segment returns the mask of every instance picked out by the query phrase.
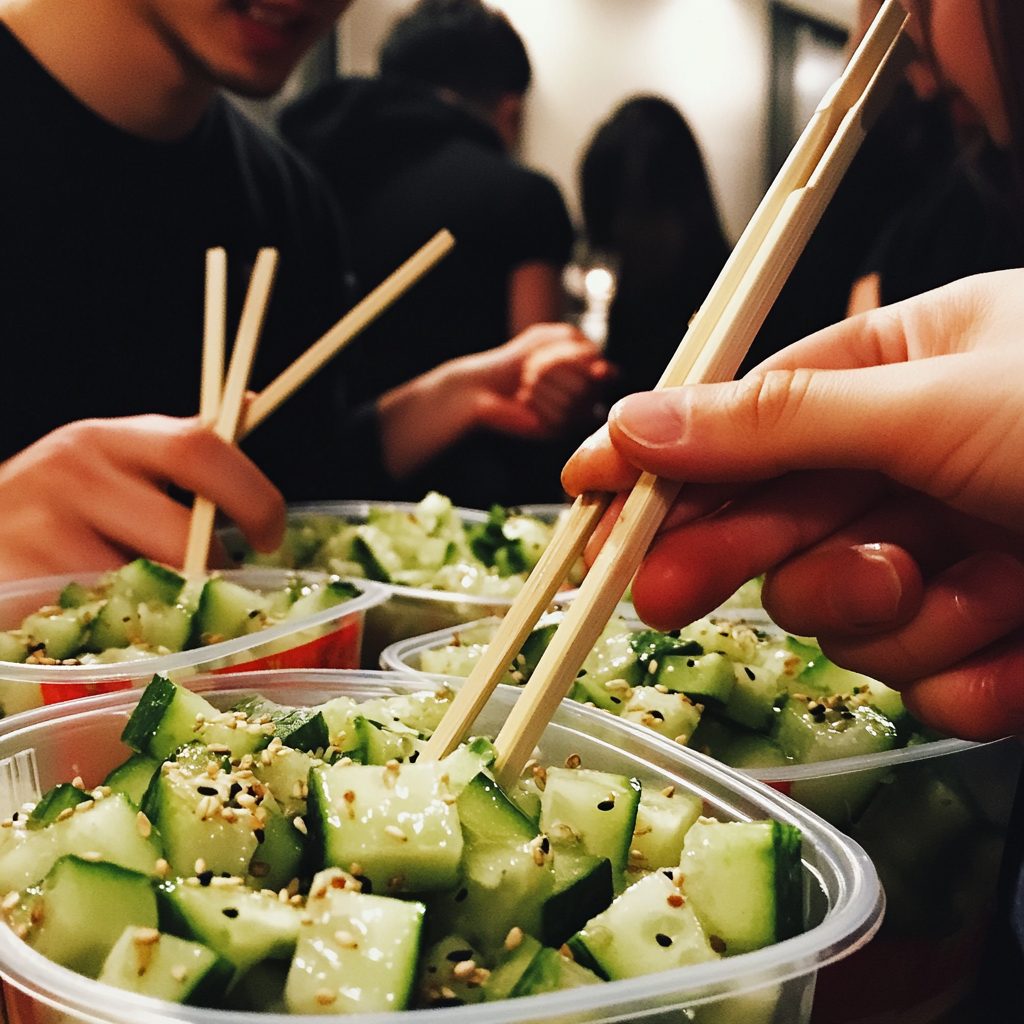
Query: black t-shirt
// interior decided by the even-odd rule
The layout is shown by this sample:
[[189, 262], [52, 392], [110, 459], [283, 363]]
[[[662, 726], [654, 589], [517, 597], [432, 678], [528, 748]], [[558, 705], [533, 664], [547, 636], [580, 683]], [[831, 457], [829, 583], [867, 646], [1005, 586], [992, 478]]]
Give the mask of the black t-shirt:
[[[353, 404], [367, 401], [449, 359], [492, 348], [508, 340], [508, 283], [514, 269], [525, 262], [544, 261], [560, 267], [570, 258], [574, 230], [555, 182], [508, 157], [497, 134], [486, 123], [414, 85], [373, 79], [343, 79], [328, 84], [284, 111], [281, 132], [328, 179], [352, 237], [353, 260], [361, 290], [372, 289], [443, 227], [453, 232], [457, 245], [433, 270], [359, 337], [345, 354], [347, 396]], [[566, 453], [550, 446], [478, 432], [434, 460], [413, 478], [391, 488], [390, 496], [414, 500], [433, 487], [470, 506], [561, 499], [558, 474]]]
[[[187, 417], [198, 411], [203, 324], [206, 248], [222, 246], [227, 250], [229, 283], [228, 338], [233, 338], [254, 259], [260, 246], [275, 246], [281, 253], [251, 385], [259, 390], [334, 323], [350, 304], [342, 235], [329, 193], [303, 162], [261, 132], [223, 98], [218, 98], [188, 137], [169, 143], [146, 141], [112, 126], [77, 100], [0, 24], [0, 322], [4, 391], [0, 407], [0, 459], [13, 454], [56, 427], [79, 418], [156, 412]], [[329, 367], [269, 418], [244, 446], [290, 500], [363, 495], [360, 485], [345, 473], [336, 372]]]
[[330, 83], [284, 112], [281, 132], [318, 168], [331, 186], [351, 232], [354, 263], [361, 288], [372, 289], [440, 229], [448, 228], [457, 240], [454, 250], [353, 345], [350, 387], [356, 399], [372, 398], [448, 359], [491, 348], [508, 340], [508, 280], [515, 267], [534, 260], [563, 265], [569, 257], [574, 234], [561, 194], [553, 181], [507, 157], [497, 134], [481, 120], [413, 85], [372, 79], [342, 79]]

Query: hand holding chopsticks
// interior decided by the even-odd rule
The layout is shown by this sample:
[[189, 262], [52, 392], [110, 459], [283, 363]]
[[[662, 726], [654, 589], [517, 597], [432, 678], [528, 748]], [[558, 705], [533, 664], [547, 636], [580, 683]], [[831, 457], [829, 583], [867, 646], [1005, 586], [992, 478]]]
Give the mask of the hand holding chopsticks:
[[[224, 390], [221, 396], [224, 350], [224, 326], [226, 295], [226, 258], [222, 249], [210, 250], [207, 255], [207, 282], [201, 408], [200, 419], [220, 437], [234, 443], [257, 426], [320, 369], [350, 341], [452, 249], [454, 237], [443, 229], [387, 278], [253, 399], [243, 414], [243, 404], [276, 265], [276, 250], [261, 249], [251, 280]], [[184, 569], [186, 575], [205, 571], [216, 510], [212, 502], [198, 495], [194, 502]]]
[[[263, 249], [259, 253], [250, 282], [222, 396], [218, 371], [223, 365], [223, 250], [213, 250], [208, 257], [207, 325], [204, 334], [204, 352], [201, 415], [204, 421], [216, 411], [214, 433], [225, 441], [234, 442], [238, 432], [244, 400], [272, 286], [277, 262], [277, 250]], [[184, 569], [186, 576], [205, 572], [216, 509], [212, 501], [198, 495], [194, 502]]]
[[[901, 69], [901, 33], [906, 14], [893, 0], [887, 1], [839, 82], [824, 99], [752, 219], [661, 380], [658, 387], [731, 379], [879, 108], [880, 97]], [[578, 669], [607, 622], [679, 490], [680, 484], [644, 474], [636, 484], [593, 567], [497, 738], [496, 775], [504, 787], [514, 783], [560, 701], [567, 695]], [[422, 756], [439, 758], [461, 738], [518, 648], [517, 637], [524, 636], [542, 612], [544, 590], [533, 588], [522, 593], [494, 639], [487, 660], [479, 662], [449, 710], [444, 736], [433, 738]], [[587, 538], [561, 529], [545, 554], [556, 565], [564, 553], [581, 549]], [[590, 520], [579, 512], [599, 499], [587, 494], [578, 499], [570, 520], [578, 531], [593, 527]]]

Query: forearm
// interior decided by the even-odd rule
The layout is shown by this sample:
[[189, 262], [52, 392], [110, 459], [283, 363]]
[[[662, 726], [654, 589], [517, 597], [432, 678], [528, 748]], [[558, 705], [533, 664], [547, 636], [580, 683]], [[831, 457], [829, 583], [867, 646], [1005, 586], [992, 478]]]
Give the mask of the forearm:
[[405, 478], [467, 434], [476, 426], [474, 402], [467, 398], [468, 383], [457, 360], [442, 364], [431, 371], [384, 394], [377, 403], [383, 459], [388, 472], [396, 481]]

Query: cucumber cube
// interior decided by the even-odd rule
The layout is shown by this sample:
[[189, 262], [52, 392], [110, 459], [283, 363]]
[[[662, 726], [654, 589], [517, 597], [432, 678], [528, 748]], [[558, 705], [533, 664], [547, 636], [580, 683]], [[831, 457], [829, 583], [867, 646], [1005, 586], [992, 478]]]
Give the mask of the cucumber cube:
[[288, 1008], [292, 1014], [326, 1014], [384, 1012], [407, 1008], [415, 977], [419, 939], [425, 908], [423, 904], [326, 886], [318, 890], [315, 879], [313, 891], [321, 893], [306, 905], [313, 922], [302, 929], [286, 985], [285, 995]]
[[41, 921], [27, 932], [26, 941], [41, 954], [63, 966], [92, 978], [98, 977], [107, 957], [127, 927], [156, 928], [158, 906], [148, 877], [106, 862], [94, 863], [71, 855], [60, 858], [51, 868], [41, 886], [43, 906]]
[[729, 955], [755, 950], [798, 934], [802, 929], [801, 835], [797, 828], [777, 821], [723, 822], [702, 817], [688, 830], [679, 867], [683, 876], [683, 894], [692, 905], [713, 947]]
[[718, 959], [692, 906], [666, 872], [658, 871], [633, 884], [602, 913], [587, 923], [574, 939], [574, 943], [581, 943], [589, 955], [611, 980], [629, 978], [686, 965]]
[[165, 934], [154, 934], [152, 930], [128, 926], [108, 956], [98, 980], [102, 982], [134, 993], [175, 1003], [204, 1006], [217, 1006], [234, 972], [232, 967], [203, 945]]
[[355, 764], [315, 767], [310, 771], [307, 821], [314, 850], [319, 852], [320, 863], [349, 870], [354, 862], [362, 867], [360, 874], [370, 880], [375, 893], [438, 891], [450, 888], [457, 882], [463, 846], [463, 836], [453, 797], [443, 776], [443, 765], [414, 763], [381, 767]]

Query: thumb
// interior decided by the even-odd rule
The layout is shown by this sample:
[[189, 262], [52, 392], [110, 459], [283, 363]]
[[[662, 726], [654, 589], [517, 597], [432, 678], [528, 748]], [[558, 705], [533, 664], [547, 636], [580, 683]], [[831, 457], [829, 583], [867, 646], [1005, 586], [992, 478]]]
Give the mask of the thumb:
[[795, 470], [830, 468], [868, 469], [950, 503], [962, 510], [1012, 525], [1022, 496], [1009, 481], [1021, 475], [1003, 463], [1010, 457], [1008, 438], [1020, 430], [1012, 409], [1020, 407], [997, 354], [974, 352], [939, 356], [914, 362], [836, 370], [795, 369], [767, 370], [734, 382], [666, 389], [626, 397], [614, 406], [609, 417], [610, 438], [618, 453], [638, 468], [677, 480], [704, 482], [768, 479]]

